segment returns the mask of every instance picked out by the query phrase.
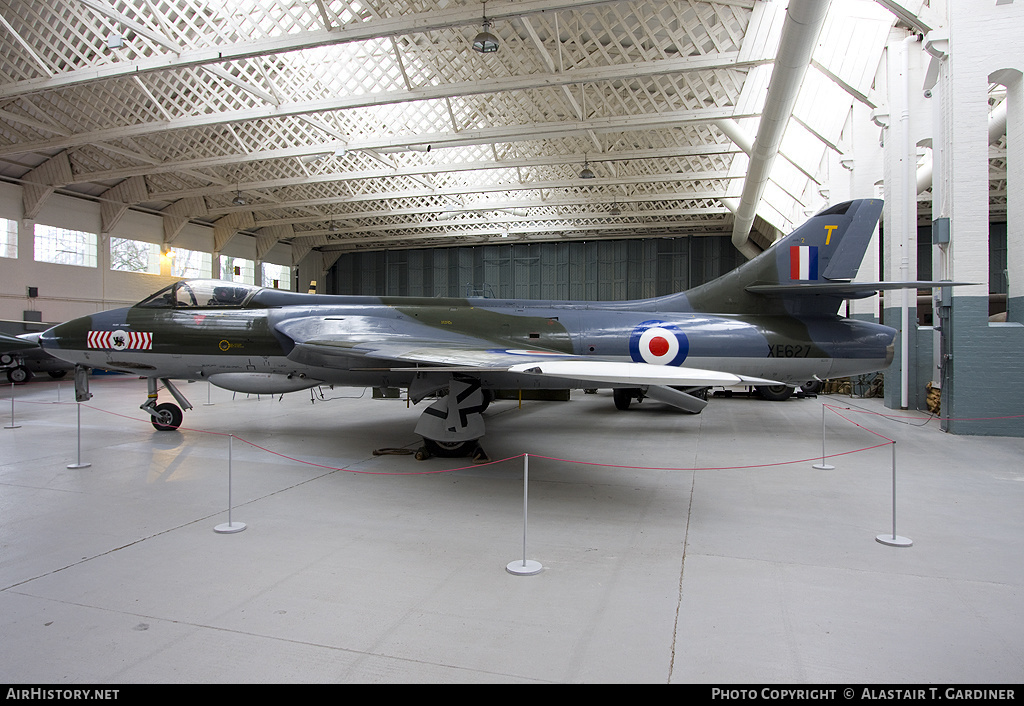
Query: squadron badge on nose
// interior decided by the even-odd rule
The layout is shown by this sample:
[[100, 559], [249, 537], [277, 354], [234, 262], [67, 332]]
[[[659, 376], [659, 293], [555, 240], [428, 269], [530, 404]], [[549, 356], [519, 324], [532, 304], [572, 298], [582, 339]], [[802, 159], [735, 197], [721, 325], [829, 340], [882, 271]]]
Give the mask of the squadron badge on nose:
[[115, 331], [89, 331], [87, 335], [87, 347], [91, 349], [109, 349], [117, 351], [132, 350], [151, 350], [153, 343], [153, 334], [149, 332], [138, 332], [117, 330]]

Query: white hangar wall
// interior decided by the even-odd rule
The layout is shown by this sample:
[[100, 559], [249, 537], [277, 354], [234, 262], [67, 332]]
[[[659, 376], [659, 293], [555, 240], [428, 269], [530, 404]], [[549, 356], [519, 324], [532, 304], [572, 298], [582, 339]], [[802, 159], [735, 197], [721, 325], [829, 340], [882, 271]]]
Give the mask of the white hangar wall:
[[[54, 323], [112, 308], [131, 305], [181, 277], [171, 276], [168, 264], [161, 261], [161, 275], [110, 270], [109, 238], [114, 237], [162, 245], [164, 240], [163, 220], [160, 216], [129, 210], [108, 233], [101, 233], [100, 204], [81, 199], [59, 195], [50, 196], [34, 220], [24, 220], [21, 188], [11, 184], [0, 184], [0, 217], [17, 223], [17, 258], [0, 257], [0, 320], [23, 321], [27, 311], [33, 311], [44, 322]], [[97, 241], [95, 266], [68, 265], [36, 261], [34, 253], [34, 227], [36, 223], [96, 234]], [[213, 228], [190, 223], [186, 225], [172, 243], [175, 248], [182, 248], [211, 254], [209, 270], [202, 276], [220, 278], [220, 265], [217, 258], [212, 256], [214, 240]], [[256, 261], [256, 238], [238, 234], [225, 245], [221, 257], [236, 257]], [[280, 243], [267, 253], [262, 262], [291, 266], [291, 247]], [[240, 280], [249, 283], [262, 284], [258, 267], [248, 277]], [[37, 288], [38, 296], [32, 299], [27, 295], [29, 287]]]
[[[1024, 392], [1024, 223], [1024, 48], [1019, 39], [1024, 23], [1024, 2], [998, 3], [991, 0], [959, 0], [947, 3], [945, 29], [925, 36], [925, 44], [935, 58], [930, 63], [937, 73], [933, 90], [933, 118], [934, 144], [933, 223], [948, 227], [948, 240], [933, 247], [933, 276], [977, 285], [953, 288], [938, 310], [941, 331], [935, 348], [942, 393], [942, 427], [951, 433], [1024, 436], [1020, 401]], [[990, 170], [990, 87], [1003, 84], [1006, 92], [1006, 272], [990, 272], [990, 231], [995, 227], [990, 216], [990, 203], [1003, 197], [993, 185]], [[1008, 305], [1006, 321], [989, 321], [989, 292], [1000, 290], [989, 279], [1006, 276]]]

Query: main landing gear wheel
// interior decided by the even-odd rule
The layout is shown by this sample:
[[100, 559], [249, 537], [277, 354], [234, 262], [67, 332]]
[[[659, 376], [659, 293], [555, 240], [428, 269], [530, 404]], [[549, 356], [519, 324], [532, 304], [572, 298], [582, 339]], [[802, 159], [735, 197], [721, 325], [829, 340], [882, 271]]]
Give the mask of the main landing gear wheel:
[[433, 456], [450, 458], [455, 457], [461, 457], [471, 455], [478, 445], [478, 440], [473, 440], [457, 442], [447, 442], [424, 438], [424, 445], [428, 452]]
[[784, 385], [774, 385], [770, 386], [756, 386], [756, 390], [763, 399], [770, 401], [782, 401], [786, 400], [794, 394], [794, 388]]
[[177, 405], [170, 403], [158, 404], [154, 409], [156, 415], [151, 418], [151, 422], [154, 428], [159, 431], [170, 430], [177, 430], [180, 426], [183, 420], [183, 412]]
[[642, 394], [640, 390], [636, 389], [616, 388], [613, 391], [613, 398], [616, 409], [621, 410], [628, 410], [633, 398], [640, 399]]
[[817, 395], [823, 387], [823, 382], [819, 380], [811, 380], [801, 385], [801, 390], [807, 395]]

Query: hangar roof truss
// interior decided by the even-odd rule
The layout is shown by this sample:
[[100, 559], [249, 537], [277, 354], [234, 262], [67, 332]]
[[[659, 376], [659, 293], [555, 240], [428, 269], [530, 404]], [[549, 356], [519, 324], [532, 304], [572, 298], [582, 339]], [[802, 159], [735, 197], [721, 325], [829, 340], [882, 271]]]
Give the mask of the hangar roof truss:
[[[0, 0], [0, 177], [37, 186], [40, 200], [55, 190], [100, 200], [108, 231], [128, 207], [160, 213], [177, 224], [189, 220], [216, 225], [218, 249], [239, 231], [291, 242], [296, 259], [313, 249], [340, 250], [475, 244], [498, 238], [533, 240], [728, 234], [733, 220], [726, 201], [741, 192], [748, 156], [720, 127], [727, 119], [755, 136], [786, 10], [784, 2], [670, 0], [442, 0]], [[869, 101], [880, 54], [901, 3], [848, 0], [831, 5], [759, 212], [760, 224], [784, 230], [821, 205], [827, 150], [843, 150], [844, 128], [853, 101]], [[485, 14], [501, 43], [498, 51], [482, 55], [470, 49]], [[585, 162], [596, 178], [579, 178]]]

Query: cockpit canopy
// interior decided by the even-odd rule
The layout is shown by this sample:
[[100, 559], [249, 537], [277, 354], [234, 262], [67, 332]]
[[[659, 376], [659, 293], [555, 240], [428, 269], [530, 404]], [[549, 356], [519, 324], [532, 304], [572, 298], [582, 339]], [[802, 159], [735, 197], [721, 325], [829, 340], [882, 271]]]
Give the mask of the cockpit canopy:
[[182, 280], [166, 287], [134, 306], [146, 308], [200, 309], [207, 308], [241, 308], [261, 287], [217, 280]]

